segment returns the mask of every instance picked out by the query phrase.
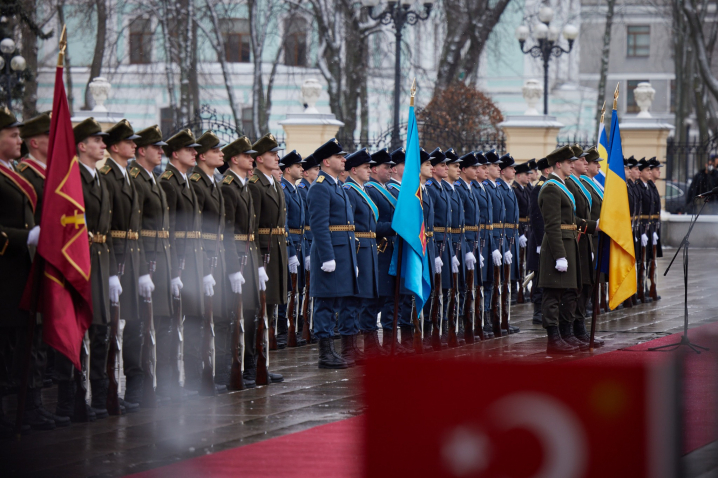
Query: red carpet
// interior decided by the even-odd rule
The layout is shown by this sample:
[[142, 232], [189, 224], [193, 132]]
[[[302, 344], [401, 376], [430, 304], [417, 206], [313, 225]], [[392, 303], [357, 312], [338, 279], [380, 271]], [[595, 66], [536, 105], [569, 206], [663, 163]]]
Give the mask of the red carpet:
[[249, 478], [260, 477], [274, 478], [279, 477], [287, 478], [300, 477], [323, 478], [353, 478], [362, 476], [362, 426], [364, 418], [360, 416], [316, 427], [303, 431], [228, 450], [183, 461], [170, 465], [131, 475], [134, 478], [235, 477]]

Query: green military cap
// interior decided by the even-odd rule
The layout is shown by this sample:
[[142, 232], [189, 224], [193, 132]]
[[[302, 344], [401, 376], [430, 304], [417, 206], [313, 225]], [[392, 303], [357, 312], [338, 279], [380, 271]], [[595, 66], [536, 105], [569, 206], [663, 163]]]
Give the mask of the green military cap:
[[580, 156], [584, 158], [589, 162], [598, 162], [602, 161], [602, 160], [596, 147], [592, 147], [586, 151]]
[[108, 147], [125, 140], [134, 140], [140, 138], [139, 136], [135, 134], [133, 129], [128, 120], [122, 119], [107, 130], [108, 136], [105, 140], [105, 143]]
[[218, 148], [222, 148], [226, 145], [210, 130], [209, 130], [202, 134], [202, 136], [196, 141], [200, 145], [195, 147], [198, 154], [203, 154], [211, 149]]
[[24, 125], [20, 127], [20, 134], [21, 138], [26, 139], [45, 134], [49, 134], [51, 122], [51, 112], [49, 111], [40, 114], [24, 122]]
[[577, 144], [573, 144], [575, 145], [571, 145], [570, 147], [573, 152], [574, 157], [579, 158], [583, 153], [583, 149]]
[[196, 143], [195, 138], [191, 130], [187, 129], [184, 129], [167, 140], [167, 145], [162, 147], [167, 157], [170, 157], [173, 151], [176, 151], [186, 147], [189, 148], [195, 148], [202, 145]]
[[18, 121], [14, 115], [7, 107], [3, 107], [0, 111], [0, 130], [7, 128], [14, 127], [19, 127], [23, 126], [23, 123]]
[[152, 145], [155, 146], [165, 146], [168, 144], [162, 140], [162, 135], [161, 131], [157, 125], [153, 125], [138, 132], [137, 133], [138, 138], [134, 140], [135, 144], [139, 147], [144, 147]]
[[565, 160], [574, 158], [574, 151], [570, 146], [566, 145], [555, 150], [547, 155], [546, 159], [548, 163], [548, 166], [553, 166], [557, 163]]
[[281, 149], [278, 144], [275, 138], [271, 133], [267, 133], [255, 143], [251, 148], [257, 152], [253, 155], [255, 157], [259, 156], [267, 152], [275, 152]]
[[222, 150], [224, 157], [225, 162], [229, 162], [231, 158], [240, 154], [253, 154], [257, 152], [252, 148], [252, 144], [247, 136], [243, 136], [225, 146]]
[[73, 127], [73, 131], [75, 139], [75, 144], [79, 143], [91, 136], [108, 136], [108, 134], [102, 131], [102, 129], [100, 125], [93, 117], [89, 117]]

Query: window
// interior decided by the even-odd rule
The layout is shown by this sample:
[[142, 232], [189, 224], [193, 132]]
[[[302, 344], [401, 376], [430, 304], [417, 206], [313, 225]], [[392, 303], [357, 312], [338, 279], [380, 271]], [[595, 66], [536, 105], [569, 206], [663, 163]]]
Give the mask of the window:
[[249, 23], [247, 19], [237, 18], [220, 18], [220, 30], [222, 33], [225, 49], [225, 59], [227, 62], [240, 63], [245, 63], [250, 62], [250, 44]]
[[130, 64], [147, 64], [151, 62], [152, 42], [152, 38], [153, 34], [152, 29], [151, 19], [147, 18], [137, 18], [130, 23], [129, 49], [130, 51]]
[[175, 126], [174, 115], [171, 107], [165, 107], [160, 109], [160, 128], [162, 132], [163, 137], [167, 138], [174, 133], [173, 129]]
[[250, 135], [253, 130], [253, 111], [252, 107], [242, 107], [242, 129], [245, 135]]
[[648, 80], [627, 80], [627, 102], [626, 113], [637, 113], [641, 111], [635, 100], [634, 91], [638, 84], [644, 82], [648, 82]]
[[648, 57], [650, 52], [650, 26], [628, 26], [627, 35], [627, 57]]
[[285, 20], [284, 59], [285, 64], [291, 66], [307, 66], [307, 33], [308, 27], [307, 22], [303, 17], [295, 16]]

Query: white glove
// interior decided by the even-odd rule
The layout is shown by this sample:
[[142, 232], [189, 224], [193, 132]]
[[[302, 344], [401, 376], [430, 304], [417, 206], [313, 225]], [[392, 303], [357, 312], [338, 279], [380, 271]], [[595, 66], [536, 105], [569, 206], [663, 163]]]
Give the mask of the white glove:
[[321, 267], [321, 270], [328, 273], [334, 272], [336, 268], [336, 263], [335, 259], [330, 261], [324, 262]]
[[239, 272], [229, 274], [229, 278], [231, 286], [233, 293], [240, 294], [242, 293], [242, 286], [245, 282], [243, 275]]
[[355, 276], [358, 277], [359, 271], [358, 265], [356, 268], [355, 266]]
[[485, 261], [483, 255], [480, 254], [479, 256], [480, 260], [480, 267], [483, 268], [484, 266]]
[[209, 274], [203, 277], [203, 283], [205, 296], [212, 297], [214, 294], [213, 286], [216, 285], [216, 282], [211, 274]]
[[138, 284], [139, 285], [138, 290], [139, 295], [144, 298], [151, 298], [152, 292], [154, 291], [155, 287], [151, 278], [149, 274], [146, 274], [139, 277]]
[[451, 261], [451, 265], [452, 273], [458, 273], [459, 271], [459, 267], [460, 263], [459, 259], [455, 256], [452, 256]]
[[465, 265], [466, 263], [467, 270], [474, 270], [475, 268], [476, 259], [473, 253], [469, 252], [465, 254]]
[[596, 221], [596, 227], [595, 232], [600, 232], [600, 230], [599, 223], [600, 219]]
[[296, 274], [298, 269], [299, 263], [298, 259], [296, 255], [289, 257], [288, 263], [288, 267], [291, 274]]
[[510, 251], [506, 251], [504, 254], [504, 263], [509, 265], [512, 264], [512, 255]]
[[501, 266], [502, 262], [502, 256], [498, 249], [497, 249], [492, 252], [492, 258], [495, 266]]
[[566, 258], [560, 258], [556, 260], [556, 264], [555, 267], [559, 272], [566, 272], [568, 268], [568, 263]]
[[172, 292], [173, 296], [178, 297], [180, 296], [180, 292], [183, 288], [183, 284], [180, 278], [181, 277], [176, 277], [171, 280], [171, 284]]
[[305, 256], [304, 265], [305, 270], [309, 271], [310, 269], [310, 256]]
[[657, 233], [655, 231], [653, 234], [653, 245], [657, 245], [658, 243], [659, 238]]
[[110, 301], [115, 304], [119, 302], [119, 297], [122, 293], [122, 289], [118, 275], [114, 275], [109, 277], [109, 289]]
[[436, 257], [435, 260], [435, 273], [437, 274], [441, 272], [443, 266], [443, 262], [440, 257]]
[[648, 242], [648, 238], [646, 234], [642, 234], [641, 237], [641, 243], [643, 247], [647, 246]]
[[38, 244], [40, 232], [40, 226], [34, 226], [29, 232], [27, 241], [27, 245], [30, 246], [37, 246]]
[[541, 251], [541, 246], [537, 246], [536, 251], [539, 255]]
[[266, 283], [269, 279], [265, 269], [264, 267], [260, 267], [258, 268], [259, 290], [261, 291], [265, 291], [266, 289]]
[[521, 248], [525, 248], [527, 244], [527, 240], [526, 236], [522, 234], [519, 238], [519, 245]]

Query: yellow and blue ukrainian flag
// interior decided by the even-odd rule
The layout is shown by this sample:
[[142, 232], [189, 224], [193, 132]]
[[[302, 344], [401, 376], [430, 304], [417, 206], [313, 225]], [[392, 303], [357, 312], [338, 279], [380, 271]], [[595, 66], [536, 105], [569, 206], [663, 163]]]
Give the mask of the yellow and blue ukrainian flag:
[[598, 174], [594, 179], [595, 179], [605, 188], [606, 171], [608, 167], [608, 152], [609, 144], [606, 133], [604, 125], [602, 121], [599, 125], [598, 141], [597, 148], [600, 158], [606, 161], [604, 161], [599, 163], [601, 169]]
[[604, 199], [602, 204], [599, 227], [602, 233], [602, 241], [606, 246], [604, 250], [608, 249], [608, 261], [604, 255], [601, 267], [602, 271], [608, 274], [609, 300], [609, 309], [613, 309], [637, 292], [635, 254], [626, 180], [625, 176], [619, 124], [615, 108], [612, 112], [611, 130], [605, 181]]
[[[414, 107], [410, 106], [405, 159], [405, 169], [401, 187], [392, 221], [392, 227], [404, 242], [402, 252], [400, 277], [404, 280], [404, 287], [412, 292], [415, 296], [416, 310], [421, 311], [431, 292], [431, 272], [429, 268], [422, 202], [422, 193], [420, 179], [420, 151], [418, 130]], [[397, 271], [396, 254], [390, 267], [390, 271]]]

